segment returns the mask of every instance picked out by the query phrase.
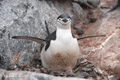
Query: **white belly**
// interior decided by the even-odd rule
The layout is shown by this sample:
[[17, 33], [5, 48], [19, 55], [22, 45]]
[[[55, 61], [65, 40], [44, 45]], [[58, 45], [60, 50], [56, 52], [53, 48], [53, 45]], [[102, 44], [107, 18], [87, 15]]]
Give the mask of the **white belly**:
[[47, 68], [52, 69], [59, 67], [60, 68], [73, 67], [76, 63], [79, 56], [80, 55], [79, 48], [78, 44], [77, 39], [72, 39], [74, 38], [67, 40], [59, 40], [61, 41], [57, 40], [52, 40], [48, 49], [47, 50], [46, 52], [44, 49], [44, 47], [41, 53], [41, 58], [43, 66]]

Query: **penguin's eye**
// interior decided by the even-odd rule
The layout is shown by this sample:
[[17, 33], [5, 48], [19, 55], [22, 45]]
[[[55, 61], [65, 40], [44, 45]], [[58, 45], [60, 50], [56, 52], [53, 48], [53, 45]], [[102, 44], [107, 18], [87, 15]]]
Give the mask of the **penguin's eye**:
[[59, 18], [58, 21], [62, 21], [62, 18]]

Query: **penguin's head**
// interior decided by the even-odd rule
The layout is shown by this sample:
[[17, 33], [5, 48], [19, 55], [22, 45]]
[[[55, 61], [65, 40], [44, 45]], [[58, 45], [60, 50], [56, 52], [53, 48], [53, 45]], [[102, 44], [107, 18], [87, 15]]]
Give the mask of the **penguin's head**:
[[61, 28], [66, 28], [63, 26], [70, 26], [71, 28], [71, 17], [67, 14], [61, 14], [59, 17], [58, 15], [57, 22], [60, 26], [61, 24]]

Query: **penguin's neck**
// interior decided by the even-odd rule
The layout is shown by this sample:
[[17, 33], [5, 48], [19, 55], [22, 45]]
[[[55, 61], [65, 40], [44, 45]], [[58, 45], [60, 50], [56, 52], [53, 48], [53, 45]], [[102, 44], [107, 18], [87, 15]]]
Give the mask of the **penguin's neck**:
[[56, 40], [64, 40], [73, 38], [72, 35], [71, 28], [64, 29], [58, 28], [57, 29], [56, 36]]

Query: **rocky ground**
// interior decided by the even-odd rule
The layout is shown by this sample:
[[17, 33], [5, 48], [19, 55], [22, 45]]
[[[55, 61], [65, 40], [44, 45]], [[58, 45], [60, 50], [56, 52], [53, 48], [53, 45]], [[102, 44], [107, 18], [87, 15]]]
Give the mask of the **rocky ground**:
[[[92, 63], [87, 60], [86, 57], [83, 57], [79, 59], [77, 64], [73, 69], [73, 73], [71, 74], [66, 74], [63, 72], [64, 73], [53, 72], [44, 68], [41, 64], [41, 61], [39, 60], [35, 60], [35, 63], [33, 60], [33, 64], [30, 65], [32, 66], [20, 65], [22, 66], [15, 65], [11, 65], [11, 69], [10, 67], [8, 71], [2, 70], [0, 70], [2, 73], [0, 78], [3, 80], [9, 79], [10, 80], [22, 80], [24, 79], [29, 80], [27, 79], [34, 80], [49, 80], [47, 79], [54, 80], [62, 80], [60, 79], [69, 80], [69, 79], [76, 80], [109, 80], [108, 78], [108, 74], [106, 73], [97, 66], [96, 66]], [[45, 74], [49, 74], [50, 75], [45, 75]], [[32, 76], [30, 77], [27, 76]], [[14, 66], [14, 70], [13, 68]], [[34, 79], [35, 78], [37, 79]]]

